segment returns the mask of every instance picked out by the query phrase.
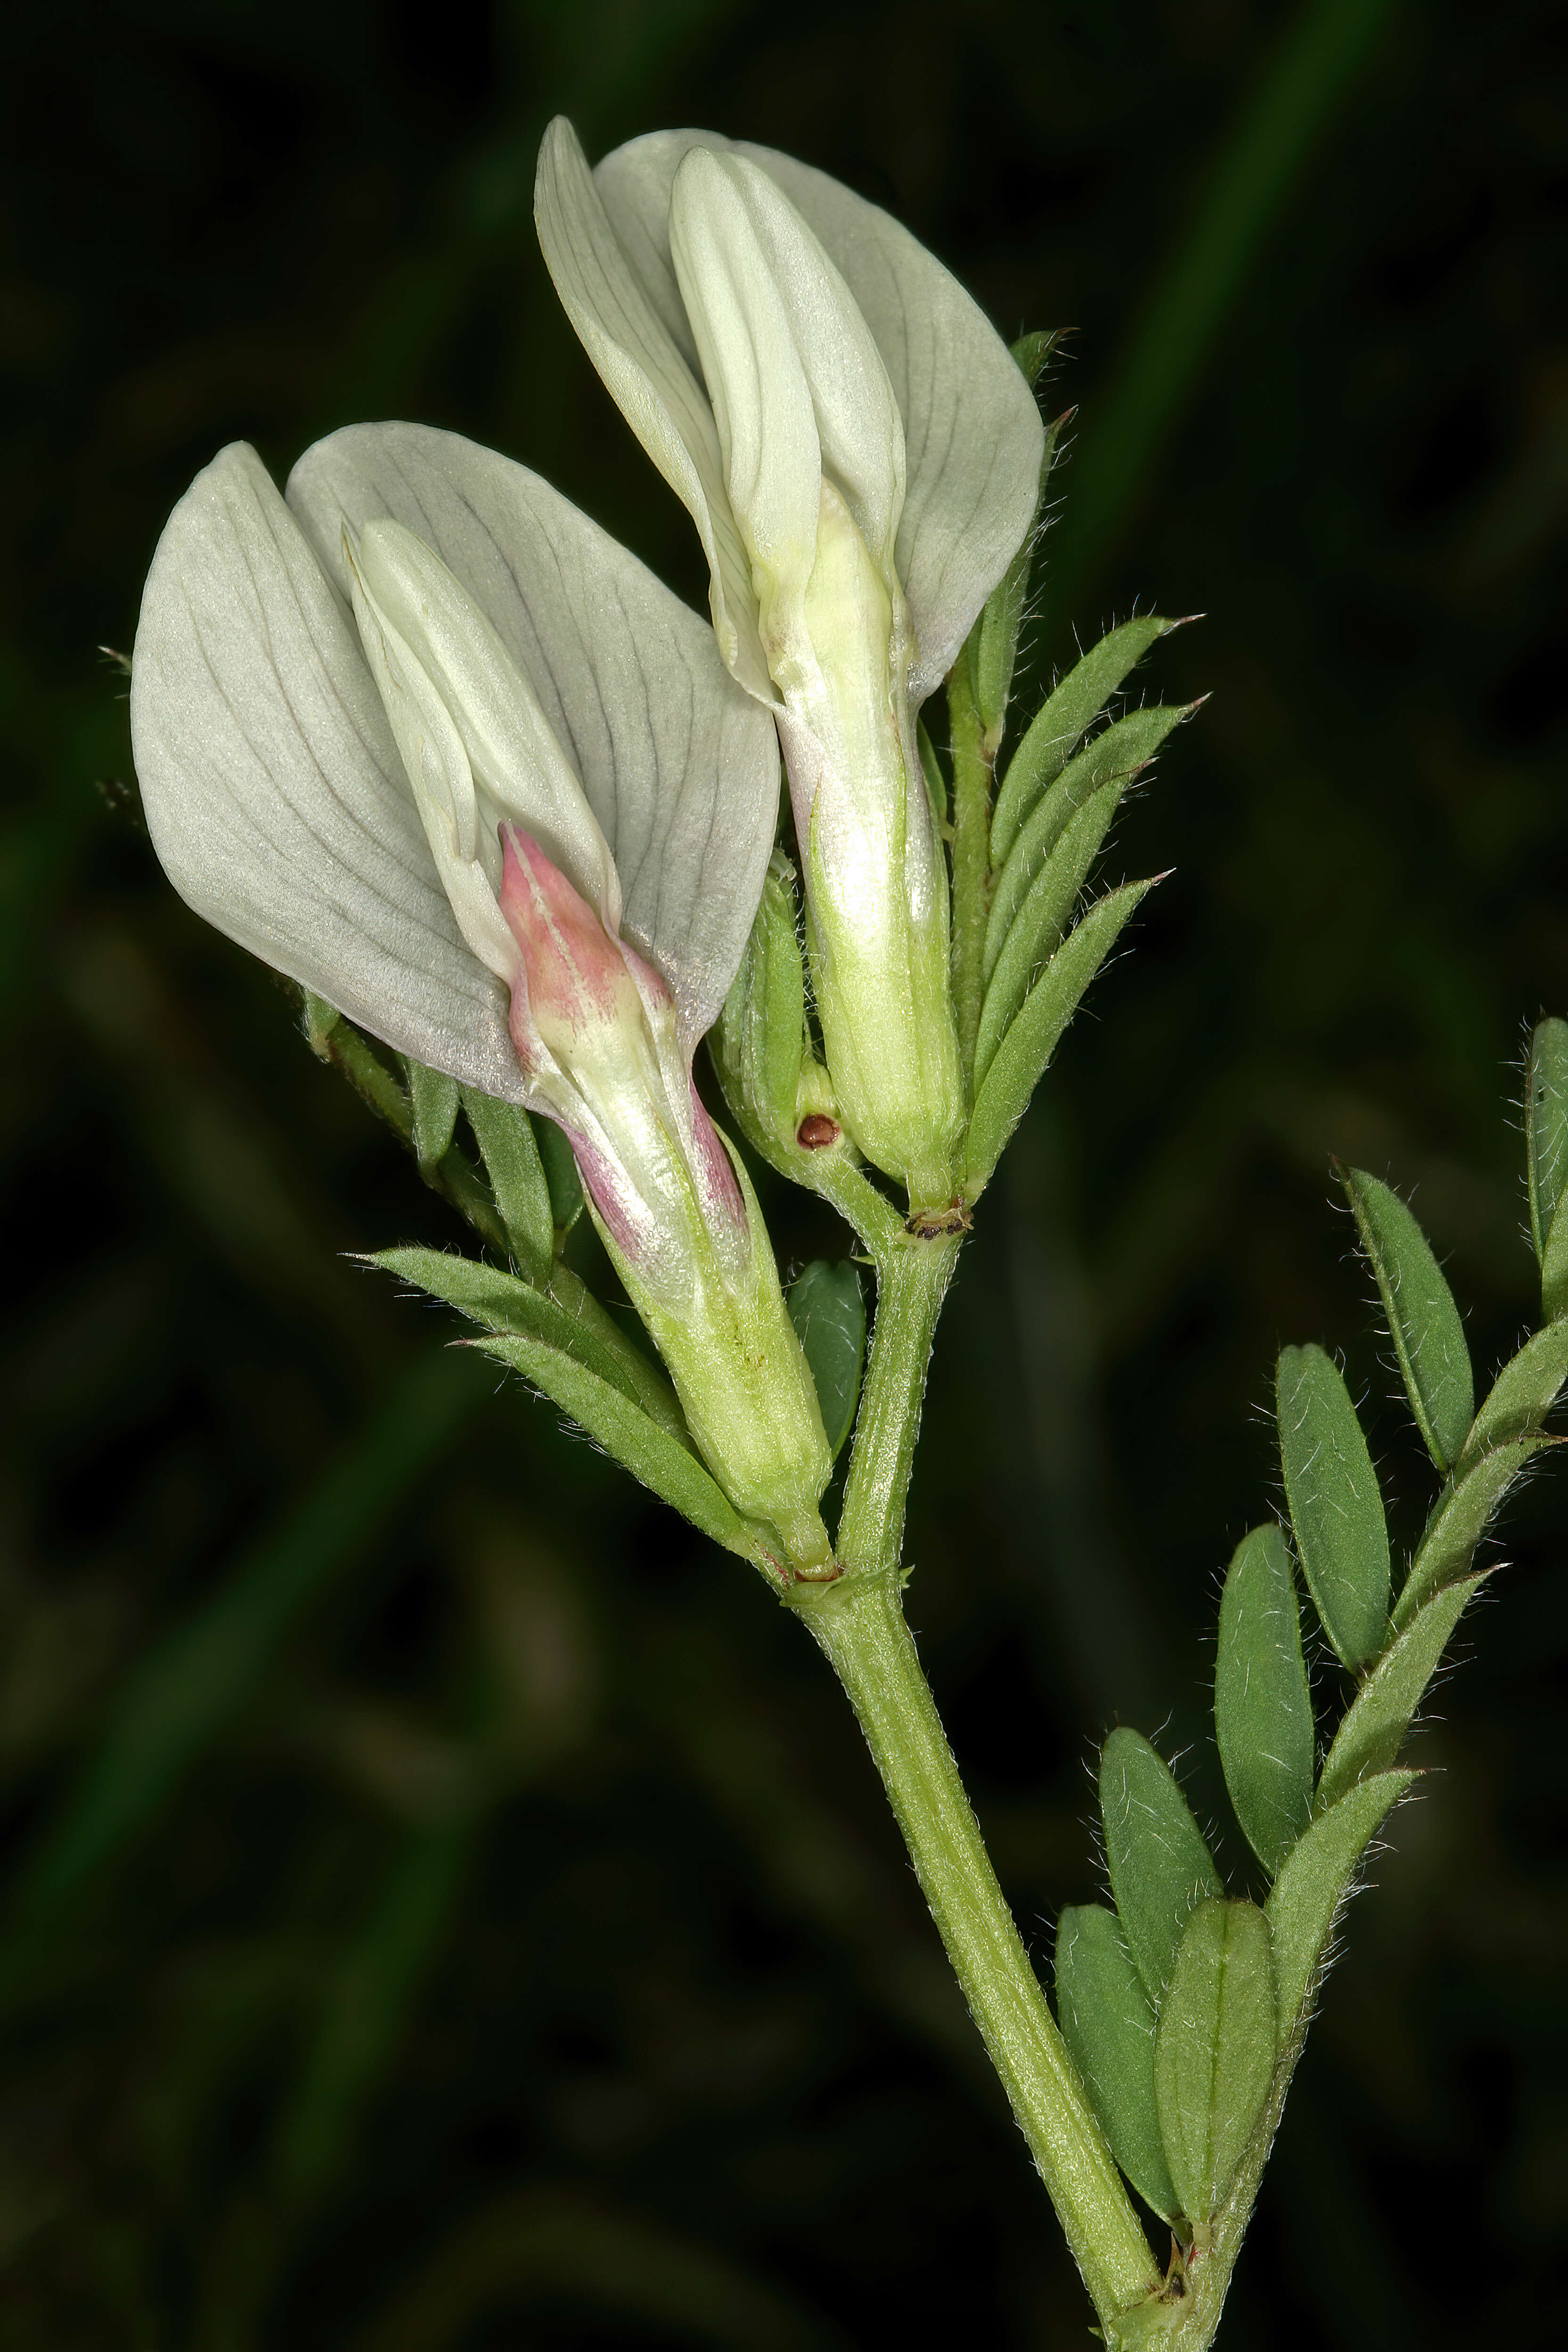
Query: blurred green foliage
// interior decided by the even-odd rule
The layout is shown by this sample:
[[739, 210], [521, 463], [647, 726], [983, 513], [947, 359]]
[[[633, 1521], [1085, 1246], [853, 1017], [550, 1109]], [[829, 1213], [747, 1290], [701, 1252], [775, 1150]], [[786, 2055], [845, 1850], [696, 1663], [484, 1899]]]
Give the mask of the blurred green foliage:
[[[989, 1189], [942, 1331], [910, 1518], [911, 1615], [1003, 1878], [1046, 1968], [1056, 1907], [1102, 1892], [1086, 1823], [1089, 1742], [1117, 1719], [1182, 1747], [1204, 1727], [1221, 1567], [1277, 1489], [1264, 1404], [1279, 1343], [1340, 1349], [1393, 1491], [1395, 1550], [1416, 1540], [1427, 1476], [1330, 1185], [1329, 1154], [1415, 1190], [1485, 1380], [1531, 1315], [1517, 1065], [1525, 1021], [1568, 1005], [1568, 103], [1561, 20], [1542, 7], [1199, 0], [921, 0], [765, 12], [722, 0], [319, 7], [290, 0], [62, 0], [0, 26], [5, 797], [0, 838], [10, 1291], [0, 1517], [0, 1804], [10, 1884], [0, 1942], [0, 2335], [17, 2352], [892, 2343], [1077, 2344], [1080, 2297], [837, 1693], [760, 1590], [497, 1374], [441, 1349], [454, 1321], [348, 1263], [349, 1252], [465, 1236], [363, 1106], [305, 1049], [288, 998], [174, 900], [133, 822], [121, 648], [162, 519], [216, 445], [250, 437], [279, 476], [312, 436], [357, 417], [423, 417], [521, 455], [701, 603], [695, 544], [557, 314], [528, 221], [537, 134], [563, 108], [593, 152], [661, 122], [704, 122], [799, 152], [890, 205], [970, 282], [1002, 328], [1071, 327], [1047, 370], [1047, 408], [1075, 407], [1023, 695], [1134, 604], [1209, 615], [1155, 651], [1133, 694], [1213, 698], [1118, 821], [1129, 869], [1172, 865]], [[1226, 2326], [1231, 2345], [1466, 2346], [1527, 2334], [1561, 2263], [1568, 2210], [1563, 1503], [1544, 1478], [1509, 1522], [1510, 1560], [1417, 1754], [1449, 1772], [1398, 1824], [1298, 2081]], [[782, 1266], [843, 1255], [842, 1231], [763, 1173]], [[1212, 1758], [1186, 1788], [1205, 1822], [1221, 1801]]]

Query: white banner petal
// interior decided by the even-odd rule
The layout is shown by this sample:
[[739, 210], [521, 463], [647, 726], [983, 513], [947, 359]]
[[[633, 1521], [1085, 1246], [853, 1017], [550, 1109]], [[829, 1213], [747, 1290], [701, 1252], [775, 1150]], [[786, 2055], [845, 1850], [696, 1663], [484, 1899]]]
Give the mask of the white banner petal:
[[432, 427], [389, 424], [348, 427], [307, 451], [291, 475], [288, 495], [322, 560], [347, 593], [341, 532], [386, 516], [422, 538], [476, 601], [533, 690], [613, 849], [625, 896], [624, 930], [661, 968], [674, 991], [689, 1045], [713, 1023], [739, 963], [758, 903], [777, 821], [778, 753], [772, 717], [727, 676], [709, 627], [618, 544], [539, 478], [508, 458]]
[[493, 1095], [521, 1101], [525, 1086], [507, 1034], [507, 992], [466, 946], [436, 871], [420, 818], [352, 624], [254, 450], [234, 444], [200, 474], [163, 530], [145, 587], [133, 656], [131, 709], [134, 757], [154, 849], [179, 893], [205, 920], [400, 1051]]
[[872, 331], [904, 420], [908, 481], [896, 551], [921, 649], [914, 695], [920, 700], [938, 684], [1031, 524], [1044, 443], [1037, 406], [1005, 344], [963, 287], [900, 224], [825, 173], [773, 150], [683, 129], [636, 139], [603, 160], [594, 173], [623, 250], [633, 259], [650, 302], [665, 318], [674, 275], [668, 258], [668, 208], [676, 171], [694, 144], [747, 156], [766, 173], [801, 214], [846, 281]]
[[691, 337], [675, 338], [621, 246], [571, 123], [558, 117], [549, 126], [539, 152], [534, 215], [542, 250], [562, 303], [595, 367], [649, 457], [693, 517], [710, 565], [711, 619], [726, 660], [749, 691], [771, 702], [773, 695], [757, 638], [750, 569], [725, 494], [721, 457], [710, 402], [693, 371]]

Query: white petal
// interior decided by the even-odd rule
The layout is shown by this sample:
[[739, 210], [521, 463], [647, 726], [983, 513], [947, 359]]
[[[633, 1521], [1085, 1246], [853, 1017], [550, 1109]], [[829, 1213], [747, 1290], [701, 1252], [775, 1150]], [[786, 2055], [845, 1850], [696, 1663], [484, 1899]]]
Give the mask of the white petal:
[[347, 593], [342, 532], [387, 516], [422, 538], [479, 605], [533, 691], [613, 849], [625, 896], [623, 929], [663, 971], [675, 994], [689, 1044], [712, 1024], [737, 968], [760, 897], [777, 817], [778, 751], [771, 717], [728, 677], [708, 626], [613, 540], [538, 478], [508, 459], [434, 428], [393, 424], [351, 427], [315, 446], [296, 467], [288, 493], [323, 561]]
[[[677, 173], [670, 205], [671, 250], [684, 295], [679, 247], [696, 207], [711, 208], [735, 269], [765, 270], [773, 301], [781, 312], [810, 390], [823, 458], [884, 577], [892, 574], [895, 540], [905, 493], [905, 446], [901, 416], [882, 360], [866, 320], [842, 277], [795, 207], [769, 176], [746, 156], [696, 150], [686, 155]], [[725, 219], [726, 209], [741, 214], [748, 235]], [[703, 362], [710, 391], [714, 376]]]
[[[531, 689], [479, 606], [423, 541], [394, 520], [367, 520], [361, 536], [357, 561], [365, 593], [382, 625], [395, 632], [455, 727], [469, 780], [458, 835], [462, 856], [480, 858], [498, 890], [502, 874], [498, 823], [506, 817], [525, 826], [597, 909], [609, 930], [618, 929], [623, 908], [609, 845]], [[411, 778], [416, 771], [394, 715], [394, 730]], [[487, 803], [482, 824], [474, 774]]]
[[711, 405], [689, 362], [690, 339], [679, 343], [647, 293], [615, 234], [574, 129], [558, 116], [542, 142], [536, 178], [535, 216], [542, 249], [559, 297], [589, 356], [645, 449], [696, 521], [710, 567], [711, 619], [725, 659], [750, 691], [771, 702], [772, 689], [756, 636], [750, 570], [724, 491], [722, 464]]
[[671, 208], [671, 251], [718, 425], [730, 501], [747, 550], [759, 601], [762, 641], [777, 680], [781, 652], [802, 630], [805, 591], [814, 565], [822, 478], [822, 454], [810, 388], [791, 330], [790, 317], [767, 266], [742, 194], [712, 154], [695, 150], [679, 173]]
[[216, 927], [401, 1051], [494, 1095], [521, 1101], [525, 1084], [507, 1033], [507, 992], [466, 946], [442, 887], [384, 714], [348, 618], [254, 450], [235, 444], [199, 476], [164, 528], [145, 587], [133, 657], [131, 708], [134, 755], [154, 848], [181, 896]]
[[763, 170], [795, 206], [841, 273], [874, 336], [905, 424], [907, 485], [896, 558], [921, 646], [914, 694], [921, 699], [946, 673], [975, 617], [1030, 527], [1037, 488], [1044, 434], [1035, 400], [1005, 345], [959, 282], [896, 221], [826, 174], [775, 151], [685, 129], [637, 139], [601, 161], [595, 174], [606, 211], [655, 307], [664, 315], [671, 280], [667, 219], [675, 176], [685, 153], [696, 144], [748, 157]]

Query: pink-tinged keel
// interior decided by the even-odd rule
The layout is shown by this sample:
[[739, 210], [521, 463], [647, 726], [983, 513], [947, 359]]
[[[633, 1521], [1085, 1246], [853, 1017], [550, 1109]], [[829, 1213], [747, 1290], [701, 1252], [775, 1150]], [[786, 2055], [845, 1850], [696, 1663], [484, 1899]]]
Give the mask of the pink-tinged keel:
[[692, 1202], [722, 1263], [737, 1275], [751, 1254], [749, 1219], [727, 1152], [698, 1097], [679, 1037], [674, 997], [660, 973], [606, 924], [530, 834], [510, 823], [500, 829], [504, 866], [498, 903], [517, 945], [520, 963], [511, 982], [510, 1034], [521, 1063], [572, 1144], [584, 1184], [617, 1250], [646, 1278], [686, 1288]]

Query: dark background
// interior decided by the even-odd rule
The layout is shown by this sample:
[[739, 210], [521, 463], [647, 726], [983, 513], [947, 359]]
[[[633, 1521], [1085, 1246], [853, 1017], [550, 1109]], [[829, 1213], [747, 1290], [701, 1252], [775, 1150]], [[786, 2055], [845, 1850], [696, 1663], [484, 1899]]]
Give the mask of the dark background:
[[[446, 6], [56, 0], [0, 29], [4, 1127], [8, 1169], [0, 1541], [0, 1826], [12, 1872], [0, 1945], [0, 2336], [17, 2352], [661, 2346], [1079, 2345], [1089, 2309], [954, 1991], [853, 1726], [815, 1654], [764, 1593], [512, 1387], [442, 1349], [452, 1325], [348, 1260], [393, 1240], [465, 1238], [388, 1135], [300, 1042], [288, 997], [174, 900], [130, 814], [124, 681], [94, 648], [128, 646], [156, 532], [192, 474], [226, 439], [250, 437], [279, 478], [310, 438], [358, 417], [426, 418], [539, 467], [700, 604], [695, 537], [603, 394], [554, 304], [529, 222], [537, 135], [564, 108], [594, 154], [642, 129], [693, 121], [790, 148], [890, 205], [969, 282], [1001, 326], [1071, 325], [1047, 402], [1079, 409], [1030, 644], [1040, 676], [1133, 605], [1208, 614], [1151, 661], [1141, 691], [1212, 698], [1119, 827], [1112, 875], [1175, 867], [1070, 1037], [984, 1210], [943, 1328], [910, 1517], [911, 1617], [1003, 1878], [1044, 1969], [1057, 1906], [1096, 1891], [1089, 1762], [1115, 1719], [1162, 1737], [1239, 1887], [1250, 1882], [1205, 1736], [1218, 1570], [1279, 1492], [1266, 1408], [1277, 1346], [1315, 1335], [1343, 1353], [1407, 1547], [1430, 1494], [1328, 1176], [1336, 1151], [1413, 1188], [1489, 1371], [1532, 1314], [1517, 1111], [1523, 1024], [1568, 1003], [1568, 107], [1557, 12], [1531, 6], [1155, 0]], [[1444, 1776], [1396, 1819], [1295, 2087], [1222, 2341], [1363, 2347], [1545, 2340], [1568, 2221], [1564, 1484], [1550, 1466], [1512, 1510], [1491, 1603], [1475, 1613], [1419, 1751]], [[781, 1260], [845, 1242], [773, 1190]]]

